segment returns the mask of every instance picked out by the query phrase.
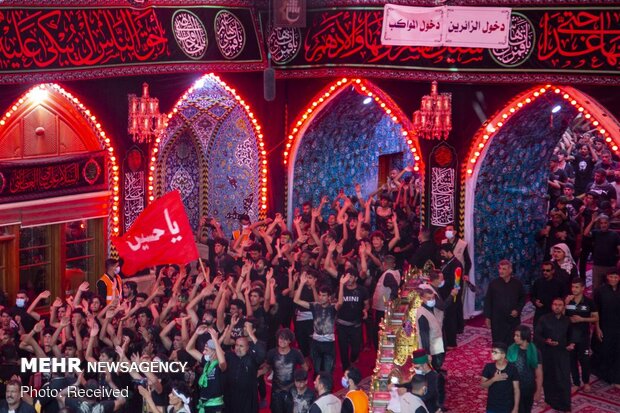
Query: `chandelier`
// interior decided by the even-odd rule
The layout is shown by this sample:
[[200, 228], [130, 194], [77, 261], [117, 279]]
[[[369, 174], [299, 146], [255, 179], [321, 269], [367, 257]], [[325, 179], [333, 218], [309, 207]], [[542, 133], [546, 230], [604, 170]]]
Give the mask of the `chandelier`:
[[426, 95], [422, 97], [420, 110], [415, 111], [413, 115], [413, 125], [419, 136], [428, 139], [447, 139], [452, 128], [451, 111], [451, 93], [437, 93], [438, 86], [437, 82], [433, 80], [430, 95]]
[[133, 141], [137, 143], [150, 143], [153, 138], [160, 136], [167, 126], [166, 115], [159, 113], [159, 99], [149, 96], [149, 87], [147, 83], [143, 83], [142, 88], [142, 96], [138, 97], [134, 94], [128, 94], [129, 105], [128, 108], [128, 132], [132, 137]]

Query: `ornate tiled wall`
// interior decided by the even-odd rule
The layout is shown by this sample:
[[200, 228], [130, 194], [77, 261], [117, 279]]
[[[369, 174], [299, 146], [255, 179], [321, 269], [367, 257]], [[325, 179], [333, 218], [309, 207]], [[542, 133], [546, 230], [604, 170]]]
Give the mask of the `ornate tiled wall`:
[[294, 207], [300, 207], [304, 201], [311, 200], [316, 206], [323, 195], [328, 195], [332, 200], [340, 188], [344, 188], [346, 194], [353, 195], [355, 182], [361, 183], [363, 197], [367, 196], [377, 188], [379, 155], [403, 152], [403, 164], [412, 165], [413, 159], [402, 134], [402, 127], [394, 123], [374, 101], [369, 104], [362, 104], [365, 97], [350, 89], [342, 92], [329, 103], [317, 116], [308, 127], [299, 146], [295, 160], [292, 202]]
[[[560, 96], [548, 94], [519, 112], [506, 123], [493, 139], [481, 166], [477, 181], [474, 205], [476, 284], [481, 287], [477, 302], [477, 308], [481, 305], [486, 288], [490, 280], [497, 277], [497, 264], [503, 258], [509, 259], [513, 264], [513, 271], [527, 287], [540, 273], [539, 268], [542, 261], [542, 250], [535, 241], [535, 233], [544, 227], [548, 202], [546, 198], [547, 190], [548, 161], [565, 128], [567, 121], [575, 117], [577, 112]], [[559, 104], [563, 108], [551, 118], [551, 109]]]
[[[259, 169], [258, 141], [247, 114], [231, 94], [219, 85], [207, 78], [203, 86], [191, 92], [178, 108], [178, 112], [170, 119], [168, 128], [160, 144], [160, 157], [157, 162], [155, 192], [157, 197], [177, 186], [184, 186], [187, 195], [183, 199], [192, 225], [197, 226], [200, 216], [215, 217], [223, 226], [225, 232], [229, 234], [238, 227], [237, 218], [238, 214], [249, 214], [253, 221], [258, 218]], [[179, 151], [183, 154], [189, 146], [197, 148], [198, 152], [190, 153], [189, 159], [179, 156]]]

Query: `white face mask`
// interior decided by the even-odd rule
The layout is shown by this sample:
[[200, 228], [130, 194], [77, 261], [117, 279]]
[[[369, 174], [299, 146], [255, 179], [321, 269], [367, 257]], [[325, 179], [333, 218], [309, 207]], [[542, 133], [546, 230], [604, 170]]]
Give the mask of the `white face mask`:
[[118, 275], [119, 273], [120, 275], [120, 267], [115, 267], [114, 272], [114, 273]]
[[450, 230], [449, 230], [445, 232], [445, 234], [448, 239], [452, 239], [454, 236], [454, 232]]
[[421, 369], [414, 368], [415, 373], [418, 375], [424, 375], [424, 371]]
[[349, 388], [349, 383], [348, 378], [347, 378], [343, 376], [341, 379], [341, 384], [343, 388]]
[[204, 359], [207, 363], [211, 361], [211, 356], [210, 354], [206, 354], [205, 356], [204, 354]]
[[21, 298], [17, 298], [16, 301], [16, 306], [21, 308], [25, 306], [25, 299]]
[[443, 280], [443, 282], [442, 280], [438, 286], [438, 288], [442, 288], [445, 284], [445, 280]]
[[436, 302], [436, 300], [434, 299], [430, 300], [429, 299], [426, 303], [426, 304], [428, 307], [433, 308], [435, 306]]

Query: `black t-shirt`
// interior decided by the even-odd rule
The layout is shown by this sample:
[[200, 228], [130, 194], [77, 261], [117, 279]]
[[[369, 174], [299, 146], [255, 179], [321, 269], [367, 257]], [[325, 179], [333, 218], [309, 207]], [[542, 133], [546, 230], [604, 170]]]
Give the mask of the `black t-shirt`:
[[597, 230], [592, 230], [591, 233], [593, 241], [593, 250], [592, 257], [594, 265], [612, 267], [610, 266], [615, 266], [617, 261], [618, 245], [620, 245], [620, 235], [614, 231], [609, 230], [605, 231]]
[[308, 413], [311, 405], [312, 405], [316, 397], [315, 392], [311, 389], [307, 387], [303, 393], [298, 393], [297, 389], [294, 385], [290, 391], [293, 401], [293, 413]]
[[[508, 363], [505, 369], [500, 372], [508, 375], [506, 380], [493, 383], [488, 389], [487, 410], [492, 412], [503, 413], [503, 412], [510, 413], [514, 405], [514, 391], [513, 382], [519, 380], [518, 372], [514, 364]], [[492, 378], [498, 370], [495, 363], [487, 363], [483, 369], [482, 376], [488, 379]]]
[[[573, 298], [566, 306], [565, 315], [568, 317], [575, 315], [587, 318], [591, 317], [591, 314], [594, 310], [594, 302], [590, 298], [583, 296], [581, 301], [577, 304]], [[570, 342], [577, 343], [589, 343], [590, 339], [590, 322], [580, 322], [578, 323], [571, 323], [569, 331]]]
[[[566, 174], [563, 169], [557, 169], [559, 170], [549, 172], [549, 181], [557, 181], [561, 183], [565, 183], [568, 179]], [[549, 193], [553, 199], [561, 196], [562, 192], [562, 188], [554, 188], [549, 185]]]
[[[208, 363], [203, 359], [201, 362], [203, 370], [201, 374], [196, 376], [196, 381], [199, 391], [199, 396], [201, 399], [208, 400], [223, 396], [223, 376], [217, 360], [212, 360]], [[206, 386], [205, 383], [205, 377], [206, 379]]]
[[[528, 389], [536, 389], [536, 369], [532, 369], [527, 363], [527, 350], [519, 348], [517, 355], [517, 359], [514, 363], [518, 373], [519, 382], [521, 390]], [[538, 365], [542, 365], [542, 355], [537, 348], [538, 360]]]
[[325, 307], [316, 302], [310, 304], [310, 311], [312, 312], [314, 323], [314, 333], [313, 338], [318, 341], [322, 341], [326, 342], [330, 341], [334, 341], [334, 332], [336, 313], [335, 306], [331, 304]]
[[588, 183], [591, 181], [594, 168], [594, 163], [590, 156], [584, 158], [581, 154], [577, 154], [574, 159], [573, 163], [575, 174], [575, 194], [579, 195], [586, 191], [585, 190]]
[[287, 354], [281, 354], [276, 347], [267, 352], [266, 358], [266, 362], [272, 369], [274, 373], [272, 382], [274, 390], [289, 390], [294, 383], [293, 374], [296, 366], [301, 366], [304, 362], [304, 358], [301, 352], [295, 348], [291, 348]]
[[337, 324], [360, 326], [361, 324], [363, 316], [364, 302], [370, 298], [365, 287], [361, 286], [357, 286], [353, 289], [349, 289], [345, 286], [343, 289], [343, 301], [342, 305], [338, 311], [337, 318]]
[[66, 398], [65, 405], [71, 409], [75, 412], [80, 413], [112, 413], [114, 410], [114, 406], [115, 402], [110, 400], [98, 402], [82, 400], [78, 399]]

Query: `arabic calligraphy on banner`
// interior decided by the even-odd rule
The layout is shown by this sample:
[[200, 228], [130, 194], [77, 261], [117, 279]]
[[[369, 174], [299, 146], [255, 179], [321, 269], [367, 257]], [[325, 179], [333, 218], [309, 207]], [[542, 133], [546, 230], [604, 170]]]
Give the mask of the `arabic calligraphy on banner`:
[[[17, 9], [0, 7], [0, 73], [9, 74], [27, 70], [28, 74], [50, 70], [92, 69], [98, 71], [99, 77], [106, 68], [130, 66], [134, 69], [143, 65], [153, 65], [170, 63], [227, 62], [233, 59], [240, 61], [262, 63], [262, 56], [251, 8], [228, 8], [225, 13], [226, 19], [215, 23], [218, 12], [224, 10], [220, 7], [154, 8], [149, 7], [141, 9], [116, 7], [96, 8], [39, 8]], [[223, 38], [222, 33], [228, 30], [222, 24], [233, 24]], [[218, 32], [214, 34], [211, 28], [215, 27]]]
[[[287, 63], [280, 66], [287, 69], [327, 67], [331, 68], [344, 67], [411, 70], [424, 70], [460, 72], [492, 72], [500, 74], [508, 67], [511, 73], [517, 72], [589, 75], [619, 73], [620, 67], [620, 7], [610, 7], [589, 11], [580, 8], [550, 9], [512, 9], [510, 24], [505, 24], [503, 32], [507, 39], [506, 47], [474, 47], [456, 46], [445, 41], [449, 33], [449, 23], [441, 46], [422, 45], [418, 46], [392, 46], [381, 43], [384, 16], [383, 9], [373, 8], [361, 9], [357, 8], [317, 9], [308, 11], [308, 27], [300, 31], [302, 47], [298, 54], [294, 54], [296, 43], [295, 36], [270, 34], [269, 46], [276, 51], [286, 50]], [[405, 24], [399, 31], [436, 34], [441, 22], [424, 8], [426, 14], [398, 23], [398, 19], [391, 24]], [[477, 25], [471, 23], [472, 19], [464, 19], [464, 24], [457, 27], [463, 33], [476, 29]], [[267, 16], [261, 14], [262, 23], [266, 22]], [[494, 33], [500, 32], [501, 24]], [[478, 30], [483, 31], [486, 25]]]
[[384, 14], [381, 43], [385, 45], [410, 46], [440, 46], [444, 45], [465, 47], [502, 48], [508, 45], [508, 34], [510, 26], [510, 9], [506, 8], [471, 7], [450, 7], [446, 6], [430, 8], [426, 7], [412, 7], [387, 4], [384, 8]]
[[0, 204], [4, 203], [44, 198], [53, 196], [89, 192], [107, 189], [107, 183], [105, 171], [105, 156], [103, 151], [86, 155], [70, 156], [65, 156], [52, 160], [48, 160], [44, 163], [40, 160], [0, 162], [0, 168], [2, 172], [4, 185], [0, 185]]
[[188, 220], [185, 209], [178, 191], [174, 191], [166, 194], [147, 207], [138, 217], [131, 228], [121, 237], [113, 238], [112, 242], [116, 247], [120, 256], [124, 259], [122, 270], [125, 275], [131, 275], [144, 268], [161, 264], [179, 264], [183, 265], [198, 258], [198, 253], [194, 239], [193, 232]]

